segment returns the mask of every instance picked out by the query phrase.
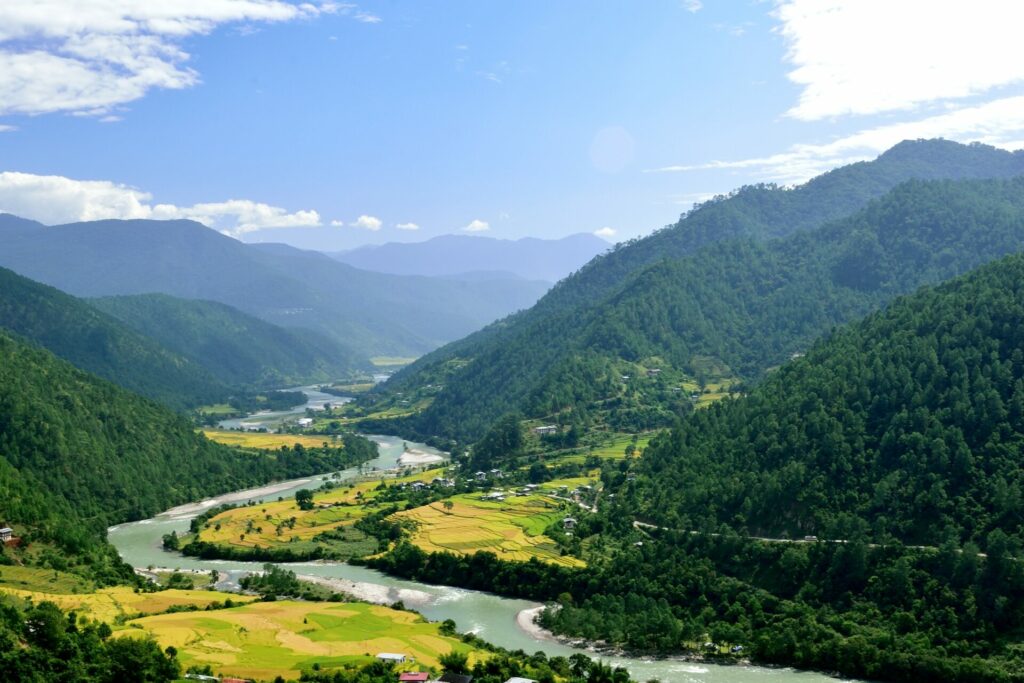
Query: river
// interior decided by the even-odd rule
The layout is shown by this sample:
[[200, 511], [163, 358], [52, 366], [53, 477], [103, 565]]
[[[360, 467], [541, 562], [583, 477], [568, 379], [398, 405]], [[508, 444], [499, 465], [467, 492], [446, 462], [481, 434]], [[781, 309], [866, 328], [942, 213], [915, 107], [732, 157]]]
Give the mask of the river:
[[[488, 641], [508, 649], [568, 656], [579, 650], [556, 641], [533, 635], [518, 625], [517, 614], [539, 606], [529, 601], [503, 598], [488, 593], [426, 584], [394, 578], [373, 570], [336, 562], [304, 562], [286, 564], [297, 574], [325, 580], [356, 582], [362, 591], [386, 595], [388, 601], [401, 600], [431, 620], [453, 619], [461, 631], [471, 631]], [[190, 520], [203, 511], [221, 503], [274, 500], [291, 496], [300, 488], [316, 488], [327, 477], [309, 477], [264, 487], [237, 492], [174, 508], [150, 519], [110, 527], [108, 537], [125, 561], [137, 568], [159, 567], [207, 571], [215, 569], [221, 574], [220, 588], [234, 588], [243, 574], [261, 569], [262, 563], [197, 559], [162, 550], [162, 537], [173, 530], [179, 534], [188, 530]], [[608, 657], [610, 664], [626, 667], [635, 679], [644, 681], [655, 678], [668, 683], [835, 683], [835, 679], [819, 673], [741, 665], [729, 666], [640, 658]], [[423, 453], [440, 454], [428, 446], [388, 436], [370, 436], [380, 447], [380, 457], [364, 465], [363, 469], [393, 470], [407, 449]], [[309, 404], [287, 411], [261, 414], [239, 420], [226, 421], [225, 426], [256, 422], [270, 428], [291, 416], [303, 414], [306, 408], [321, 409], [324, 402], [339, 403], [346, 400], [303, 387], [310, 400]], [[354, 468], [343, 472], [342, 478], [353, 478], [360, 473]]]

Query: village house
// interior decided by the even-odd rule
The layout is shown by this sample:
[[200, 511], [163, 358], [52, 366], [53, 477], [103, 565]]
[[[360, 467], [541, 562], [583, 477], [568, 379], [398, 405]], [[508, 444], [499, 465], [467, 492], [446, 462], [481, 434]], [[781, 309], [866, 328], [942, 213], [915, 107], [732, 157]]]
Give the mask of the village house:
[[661, 374], [661, 369], [656, 368], [652, 368], [647, 370], [647, 374], [649, 377], [653, 377]]
[[496, 469], [491, 469], [489, 473], [491, 477], [497, 478], [501, 478], [503, 477], [503, 473], [500, 469], [494, 468]]
[[541, 435], [553, 434], [558, 432], [558, 425], [545, 425], [533, 428], [534, 433]]
[[308, 417], [300, 418], [297, 423], [300, 428], [305, 428], [310, 427], [313, 423], [313, 419]]
[[403, 672], [399, 674], [398, 680], [402, 683], [426, 683], [429, 679], [429, 672]]
[[479, 480], [483, 480], [487, 478], [487, 473], [483, 471], [477, 471], [474, 476], [475, 476], [475, 479]]
[[406, 654], [382, 652], [376, 655], [376, 659], [388, 663], [405, 663], [407, 660]]
[[576, 519], [572, 517], [565, 517], [562, 521], [562, 525], [565, 530], [569, 531], [574, 530], [577, 523]]
[[511, 677], [504, 683], [538, 683], [538, 681], [522, 677]]
[[9, 527], [0, 528], [0, 542], [6, 543], [12, 539], [13, 535], [13, 530]]

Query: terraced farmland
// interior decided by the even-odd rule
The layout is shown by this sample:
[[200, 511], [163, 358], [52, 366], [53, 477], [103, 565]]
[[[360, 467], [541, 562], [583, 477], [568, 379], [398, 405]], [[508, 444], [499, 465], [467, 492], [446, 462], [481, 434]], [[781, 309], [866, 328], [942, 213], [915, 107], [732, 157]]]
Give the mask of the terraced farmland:
[[325, 670], [348, 664], [369, 662], [379, 652], [402, 653], [416, 660], [405, 668], [413, 669], [438, 668], [438, 656], [455, 650], [469, 654], [471, 663], [485, 655], [456, 639], [440, 635], [437, 624], [427, 622], [415, 614], [362, 603], [320, 603], [278, 601], [256, 603], [236, 608], [198, 613], [174, 613], [133, 620], [121, 634], [143, 637], [153, 635], [162, 647], [174, 646], [184, 667], [209, 664], [216, 672], [259, 680], [270, 680], [277, 676], [297, 678], [302, 669], [311, 669], [315, 663]]
[[547, 495], [536, 494], [497, 501], [481, 500], [481, 494], [464, 494], [447, 499], [453, 504], [449, 511], [441, 501], [392, 515], [392, 519], [407, 519], [415, 522], [416, 528], [410, 537], [411, 542], [427, 552], [449, 552], [466, 555], [481, 551], [494, 552], [501, 560], [526, 561], [532, 558], [566, 566], [584, 566], [583, 562], [577, 558], [561, 555], [557, 545], [543, 533], [552, 524], [571, 514], [571, 508], [562, 502]]
[[50, 601], [67, 611], [72, 610], [97, 620], [112, 624], [119, 618], [163, 612], [174, 606], [190, 605], [202, 609], [211, 604], [229, 599], [237, 603], [243, 603], [255, 600], [255, 597], [201, 590], [167, 590], [151, 593], [136, 593], [131, 587], [121, 586], [101, 589], [91, 593], [56, 593], [15, 589], [2, 586], [0, 590], [22, 598], [31, 599], [35, 602]]

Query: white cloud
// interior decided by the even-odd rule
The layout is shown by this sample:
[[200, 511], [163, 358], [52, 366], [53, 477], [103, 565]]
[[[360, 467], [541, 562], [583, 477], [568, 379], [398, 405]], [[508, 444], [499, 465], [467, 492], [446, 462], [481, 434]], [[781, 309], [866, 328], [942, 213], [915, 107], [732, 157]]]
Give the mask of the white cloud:
[[616, 235], [617, 231], [610, 227], [606, 226], [596, 230], [595, 230], [593, 234], [599, 237], [607, 239], [611, 239]]
[[49, 224], [106, 219], [191, 219], [234, 236], [265, 228], [278, 227], [319, 226], [321, 222], [319, 214], [313, 210], [290, 212], [282, 208], [250, 200], [239, 199], [182, 206], [170, 204], [153, 204], [150, 193], [125, 185], [103, 180], [77, 180], [59, 176], [45, 176], [14, 172], [0, 172], [0, 210]]
[[17, 130], [17, 127], [12, 125], [4, 125], [0, 124], [0, 133], [5, 132], [11, 132]]
[[463, 231], [472, 233], [489, 231], [490, 227], [488, 222], [479, 219], [475, 219], [461, 229]]
[[699, 0], [683, 0], [682, 5], [685, 10], [691, 13], [696, 13], [700, 11], [703, 7], [703, 3]]
[[371, 231], [379, 231], [382, 225], [382, 221], [377, 217], [366, 215], [360, 215], [351, 225], [354, 227], [365, 229]]
[[326, 14], [347, 14], [362, 22], [380, 21], [373, 15], [358, 11], [354, 5], [320, 0], [316, 2], [294, 2], [281, 0], [5, 0], [0, 3], [0, 115], [63, 112], [99, 116], [107, 115], [114, 107], [139, 99], [152, 89], [184, 89], [199, 83], [199, 72], [187, 65], [190, 55], [180, 47], [191, 36], [206, 34], [223, 24], [281, 22], [313, 18]]
[[344, 222], [340, 220], [335, 219], [330, 222], [331, 227], [340, 227], [344, 226]]
[[353, 16], [356, 20], [365, 23], [373, 23], [371, 24], [379, 23], [383, 20], [380, 17], [371, 13], [365, 12], [359, 11], [361, 12], [356, 12]]
[[883, 125], [863, 130], [825, 144], [799, 144], [791, 146], [787, 151], [768, 156], [731, 161], [714, 161], [706, 164], [671, 166], [651, 170], [655, 172], [690, 171], [716, 169], [754, 169], [768, 179], [789, 183], [800, 182], [834, 167], [873, 157], [903, 140], [941, 137], [965, 142], [976, 141], [1009, 149], [1019, 148], [1024, 137], [1024, 96], [1014, 96], [995, 100], [976, 106], [959, 109], [918, 120]]
[[400, 230], [410, 231], [414, 231], [419, 230], [420, 226], [418, 224], [411, 222], [402, 223], [396, 224], [396, 228]]
[[983, 93], [993, 88], [1024, 81], [1024, 60], [1011, 57], [1020, 51], [1020, 27], [1024, 21], [1024, 4], [999, 0], [975, 0], [969, 3], [928, 0], [783, 0], [773, 13], [782, 25], [777, 29], [788, 45], [786, 60], [794, 66], [788, 78], [803, 88], [798, 102], [787, 114], [805, 121], [851, 114], [860, 115], [916, 108], [930, 102], [958, 99]]

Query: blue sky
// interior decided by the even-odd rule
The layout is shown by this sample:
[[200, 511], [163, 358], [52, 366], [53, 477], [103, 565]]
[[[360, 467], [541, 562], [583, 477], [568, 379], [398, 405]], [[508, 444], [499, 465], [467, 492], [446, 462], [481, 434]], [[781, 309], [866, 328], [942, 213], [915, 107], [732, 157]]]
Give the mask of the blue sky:
[[7, 0], [0, 13], [0, 208], [50, 223], [108, 217], [192, 217], [239, 237], [330, 248], [465, 232], [508, 238], [598, 232], [610, 240], [629, 239], [672, 222], [696, 200], [758, 180], [795, 183], [838, 164], [874, 156], [901, 138], [941, 136], [1016, 148], [1024, 137], [1024, 63], [1015, 59], [1017, 12], [1007, 3], [979, 3], [973, 9], [951, 3], [809, 2], [731, 2], [663, 0], [636, 2], [387, 2], [298, 4], [277, 0], [162, 0], [157, 10], [146, 0]]

